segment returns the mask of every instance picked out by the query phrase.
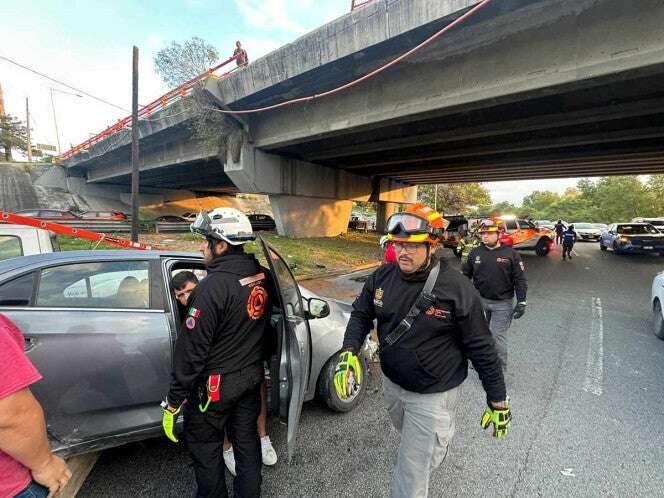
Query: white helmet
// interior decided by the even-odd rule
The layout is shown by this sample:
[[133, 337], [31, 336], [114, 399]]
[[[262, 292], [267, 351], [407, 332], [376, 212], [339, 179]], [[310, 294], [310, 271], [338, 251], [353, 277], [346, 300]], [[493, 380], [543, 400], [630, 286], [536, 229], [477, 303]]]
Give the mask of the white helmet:
[[190, 226], [190, 230], [194, 233], [224, 241], [232, 245], [240, 245], [256, 239], [254, 234], [248, 217], [238, 210], [233, 208], [219, 208], [214, 210], [208, 215], [206, 211], [201, 211], [194, 222]]

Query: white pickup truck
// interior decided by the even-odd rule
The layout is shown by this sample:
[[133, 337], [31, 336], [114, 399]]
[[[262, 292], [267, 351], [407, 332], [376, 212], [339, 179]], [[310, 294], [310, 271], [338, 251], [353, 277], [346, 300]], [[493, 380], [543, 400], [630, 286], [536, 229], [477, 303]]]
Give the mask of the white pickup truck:
[[0, 224], [0, 261], [14, 257], [53, 252], [59, 250], [55, 235], [46, 230], [27, 226], [11, 224]]

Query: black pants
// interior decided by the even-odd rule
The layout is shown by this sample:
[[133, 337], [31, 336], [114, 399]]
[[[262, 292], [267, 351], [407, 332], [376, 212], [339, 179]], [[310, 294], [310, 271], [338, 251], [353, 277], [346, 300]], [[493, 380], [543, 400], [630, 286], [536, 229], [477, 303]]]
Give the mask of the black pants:
[[561, 244], [563, 240], [563, 234], [561, 233], [556, 233], [556, 244]]
[[257, 429], [257, 421], [261, 406], [260, 386], [263, 379], [263, 369], [260, 364], [223, 376], [221, 384], [221, 398], [219, 402], [210, 404], [206, 413], [199, 412], [198, 402], [186, 404], [184, 414], [184, 430], [188, 448], [192, 458], [198, 488], [196, 496], [200, 498], [228, 498], [224, 474], [223, 447], [224, 433], [227, 432], [234, 449], [237, 475], [233, 482], [234, 496], [242, 498], [260, 497], [262, 462], [260, 442]]
[[567, 255], [571, 260], [571, 253], [573, 246], [573, 244], [563, 244], [563, 249], [562, 258], [565, 259]]

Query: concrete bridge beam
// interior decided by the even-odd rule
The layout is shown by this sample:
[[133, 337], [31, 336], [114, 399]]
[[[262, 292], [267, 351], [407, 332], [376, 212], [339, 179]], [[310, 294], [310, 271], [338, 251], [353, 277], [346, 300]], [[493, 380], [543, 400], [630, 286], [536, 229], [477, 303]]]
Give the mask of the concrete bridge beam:
[[384, 178], [379, 182], [341, 170], [267, 153], [246, 143], [241, 146], [239, 157], [227, 154], [224, 166], [224, 171], [241, 192], [268, 194], [275, 217], [278, 232], [282, 235], [298, 237], [333, 236], [346, 232], [353, 201], [368, 201], [412, 203], [416, 200], [416, 187]]

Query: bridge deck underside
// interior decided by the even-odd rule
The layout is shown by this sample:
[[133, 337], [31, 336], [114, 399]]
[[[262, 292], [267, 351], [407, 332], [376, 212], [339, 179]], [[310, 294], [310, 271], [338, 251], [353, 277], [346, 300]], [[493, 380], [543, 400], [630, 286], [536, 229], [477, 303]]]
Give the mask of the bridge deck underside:
[[331, 137], [280, 148], [274, 151], [309, 161], [343, 169], [361, 175], [387, 177], [415, 184], [548, 178], [657, 173], [664, 171], [664, 102], [663, 71], [651, 72], [644, 76], [633, 74], [581, 89], [549, 88], [550, 95], [530, 96], [523, 100], [505, 103], [489, 102], [463, 112], [413, 117], [410, 121], [363, 129], [356, 129]]

